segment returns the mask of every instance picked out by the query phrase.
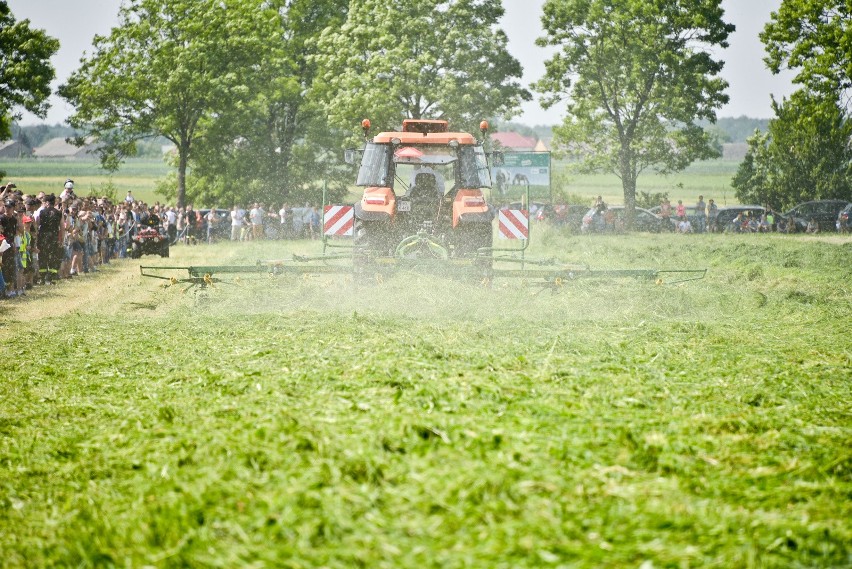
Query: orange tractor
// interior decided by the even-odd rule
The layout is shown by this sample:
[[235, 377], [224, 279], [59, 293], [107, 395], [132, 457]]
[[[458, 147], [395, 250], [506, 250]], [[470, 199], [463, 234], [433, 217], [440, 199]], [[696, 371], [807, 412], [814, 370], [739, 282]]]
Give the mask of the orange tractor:
[[[445, 120], [404, 119], [401, 132], [382, 132], [367, 141], [361, 151], [349, 150], [346, 154], [347, 162], [354, 163], [356, 154], [362, 154], [356, 184], [365, 188], [362, 199], [354, 206], [354, 239], [356, 272], [380, 264], [382, 260], [409, 261], [419, 264], [433, 260], [464, 259], [485, 274], [491, 270], [492, 224], [495, 214], [486, 201], [482, 189], [491, 187], [489, 157], [500, 161], [501, 153], [487, 154], [481, 142], [469, 133], [451, 132]], [[361, 122], [366, 137], [370, 127], [369, 120]], [[484, 134], [489, 126], [484, 121], [480, 126]]]

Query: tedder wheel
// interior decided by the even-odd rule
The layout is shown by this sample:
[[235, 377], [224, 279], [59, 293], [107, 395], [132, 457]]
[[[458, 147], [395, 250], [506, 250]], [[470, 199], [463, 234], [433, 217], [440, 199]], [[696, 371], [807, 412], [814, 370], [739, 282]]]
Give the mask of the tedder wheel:
[[168, 242], [167, 241], [165, 246], [161, 248], [160, 256], [163, 258], [168, 258], [170, 253]]
[[138, 259], [142, 257], [141, 245], [137, 242], [134, 241], [131, 246], [130, 258], [134, 259]]

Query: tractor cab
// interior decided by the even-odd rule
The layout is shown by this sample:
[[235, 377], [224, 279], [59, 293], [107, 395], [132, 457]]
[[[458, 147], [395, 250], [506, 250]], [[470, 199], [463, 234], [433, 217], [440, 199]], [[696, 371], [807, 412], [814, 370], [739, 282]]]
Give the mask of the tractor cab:
[[[383, 132], [366, 141], [362, 149], [356, 184], [364, 188], [363, 197], [354, 207], [355, 244], [370, 257], [411, 255], [415, 248], [400, 246], [416, 236], [431, 254], [439, 250], [448, 257], [473, 257], [481, 249], [491, 247], [493, 213], [484, 199], [483, 189], [492, 187], [487, 154], [481, 142], [469, 133], [449, 131], [447, 120], [404, 120], [401, 131]], [[356, 152], [352, 151], [346, 155], [353, 163]], [[364, 122], [365, 135], [370, 123]]]

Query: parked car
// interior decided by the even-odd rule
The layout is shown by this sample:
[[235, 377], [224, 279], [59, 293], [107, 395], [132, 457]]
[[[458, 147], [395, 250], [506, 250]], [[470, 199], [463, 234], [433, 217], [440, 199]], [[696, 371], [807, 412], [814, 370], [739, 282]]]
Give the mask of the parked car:
[[816, 221], [820, 230], [824, 231], [833, 229], [839, 214], [850, 202], [845, 200], [818, 200], [816, 201], [810, 201], [799, 204], [781, 216], [789, 221], [791, 218], [796, 225], [797, 231], [804, 232], [811, 218]]
[[[619, 232], [624, 230], [626, 226], [626, 208], [622, 205], [610, 205], [604, 213], [598, 214], [597, 209], [593, 207], [589, 209], [582, 219], [581, 231], [585, 233], [594, 232]], [[668, 229], [665, 225], [665, 220], [646, 209], [636, 207], [633, 229], [637, 231], [658, 232], [664, 229]]]
[[847, 233], [852, 232], [852, 202], [843, 209], [838, 214], [836, 222], [836, 227], [839, 233]]
[[716, 220], [717, 231], [722, 232], [732, 231], [737, 232], [741, 231], [745, 229], [742, 224], [735, 226], [734, 222], [741, 214], [744, 222], [753, 219], [759, 220], [766, 212], [765, 207], [754, 205], [739, 205], [719, 208]]

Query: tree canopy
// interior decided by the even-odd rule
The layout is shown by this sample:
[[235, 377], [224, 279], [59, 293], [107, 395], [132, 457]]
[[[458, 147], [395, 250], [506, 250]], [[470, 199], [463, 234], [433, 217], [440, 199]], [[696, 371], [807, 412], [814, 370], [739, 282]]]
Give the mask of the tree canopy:
[[785, 68], [798, 71], [794, 81], [809, 90], [849, 104], [849, 90], [852, 86], [852, 4], [847, 0], [783, 0], [779, 10], [773, 13], [770, 21], [759, 36], [766, 47], [767, 56], [765, 60], [770, 70], [776, 73]]
[[738, 200], [743, 203], [767, 204], [777, 209], [787, 209], [803, 201], [818, 199], [852, 199], [852, 148], [849, 143], [852, 133], [852, 124], [836, 101], [801, 90], [780, 103], [772, 102], [776, 117], [770, 121], [767, 133], [756, 132], [749, 140], [749, 149], [732, 182]]
[[644, 170], [651, 167], [663, 173], [681, 170], [695, 160], [715, 156], [711, 138], [696, 122], [699, 118], [715, 122], [715, 110], [728, 101], [725, 91], [728, 82], [718, 77], [724, 64], [712, 56], [713, 50], [727, 46], [728, 35], [734, 31], [734, 26], [725, 22], [720, 0], [546, 0], [542, 21], [546, 36], [536, 40], [540, 46], [557, 46], [560, 51], [547, 61], [545, 75], [537, 84], [546, 108], [563, 99], [569, 100], [565, 122], [554, 130], [557, 143], [579, 159], [581, 168], [587, 171], [611, 171], [622, 180], [625, 203], [631, 216], [635, 203], [637, 177]]
[[519, 83], [522, 72], [521, 64], [507, 51], [507, 37], [497, 24], [504, 11], [499, 0], [421, 0], [416, 2], [397, 0], [365, 0], [351, 3], [346, 20], [339, 26], [327, 27], [316, 41], [317, 53], [313, 58], [321, 70], [313, 92], [322, 102], [333, 125], [356, 133], [361, 118], [370, 118], [374, 126], [381, 130], [399, 126], [404, 118], [441, 118], [450, 120], [453, 129], [475, 129], [481, 119], [492, 117], [508, 118], [518, 111], [520, 103], [532, 97]]
[[346, 14], [349, 0], [276, 0], [269, 3], [279, 14], [279, 32], [266, 51], [260, 71], [264, 78], [254, 86], [250, 102], [232, 109], [208, 131], [207, 137], [196, 145], [189, 194], [208, 203], [228, 203], [237, 198], [245, 201], [316, 200], [317, 183], [322, 180], [330, 182], [333, 192], [345, 193], [349, 174], [339, 158], [340, 136], [328, 128], [326, 114], [321, 106], [307, 96], [316, 75], [316, 65], [310, 60], [316, 46], [311, 40], [327, 27], [339, 25]]
[[849, 143], [852, 131], [849, 113], [852, 61], [852, 5], [844, 0], [784, 0], [760, 36], [767, 50], [766, 64], [775, 74], [784, 68], [797, 71], [795, 81], [802, 87], [788, 99], [773, 102], [775, 117], [771, 120], [765, 133], [758, 131], [749, 140], [749, 149], [732, 182], [739, 200], [787, 208], [803, 201], [818, 199], [852, 199], [852, 150]]
[[50, 84], [55, 77], [55, 71], [49, 60], [59, 50], [59, 41], [49, 36], [42, 30], [32, 29], [28, 20], [16, 21], [6, 1], [0, 0], [0, 140], [7, 140], [11, 135], [11, 122], [20, 118], [19, 108], [23, 108], [39, 117], [44, 117], [49, 107], [47, 100], [51, 93]]
[[102, 158], [106, 166], [115, 168], [124, 157], [134, 154], [136, 140], [161, 134], [176, 145], [178, 158], [177, 173], [177, 204], [185, 203], [186, 174], [195, 144], [202, 140], [217, 119], [251, 100], [254, 86], [263, 76], [261, 63], [270, 44], [279, 37], [278, 14], [261, 0], [134, 0], [121, 8], [119, 25], [107, 36], [95, 37], [93, 55], [81, 61], [81, 66], [60, 89], [60, 94], [76, 107], [68, 123], [98, 136], [103, 143]]

